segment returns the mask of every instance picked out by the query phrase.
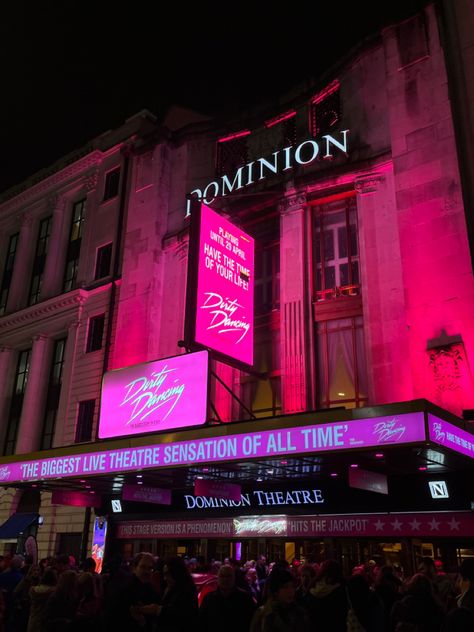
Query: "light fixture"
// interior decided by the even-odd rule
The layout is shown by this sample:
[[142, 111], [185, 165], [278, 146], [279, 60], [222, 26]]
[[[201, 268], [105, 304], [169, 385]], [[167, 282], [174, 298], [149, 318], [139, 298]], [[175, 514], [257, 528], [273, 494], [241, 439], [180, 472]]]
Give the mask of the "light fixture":
[[196, 477], [198, 480], [203, 480], [203, 476], [199, 475]]
[[338, 475], [338, 474], [334, 472], [329, 475], [332, 477], [337, 477]]
[[262, 477], [259, 477], [255, 480], [258, 482], [262, 482], [263, 481]]
[[288, 462], [284, 460], [279, 463], [282, 465], [287, 465], [288, 463]]
[[266, 473], [270, 475], [274, 474], [274, 470], [273, 469], [269, 469], [265, 472], [268, 472]]
[[421, 466], [417, 469], [420, 471], [426, 471], [428, 468], [425, 466]]
[[139, 478], [143, 478], [143, 475], [139, 474], [137, 474], [136, 477]]
[[138, 481], [137, 483], [138, 485], [142, 485], [144, 483], [142, 481]]
[[377, 458], [384, 458], [384, 454], [382, 453], [376, 453], [375, 456]]
[[359, 467], [358, 464], [354, 464], [356, 463], [352, 464], [349, 466], [352, 468], [357, 468]]
[[346, 394], [342, 392], [338, 392], [338, 396], [343, 397], [345, 397]]

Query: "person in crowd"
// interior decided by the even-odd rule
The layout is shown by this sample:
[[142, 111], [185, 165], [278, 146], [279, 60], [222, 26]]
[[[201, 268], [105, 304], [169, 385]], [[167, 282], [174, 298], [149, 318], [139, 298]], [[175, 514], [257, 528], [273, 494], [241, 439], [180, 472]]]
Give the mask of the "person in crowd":
[[5, 612], [4, 619], [7, 624], [9, 622], [13, 604], [13, 594], [16, 587], [23, 578], [21, 571], [23, 564], [23, 559], [19, 556], [14, 556], [10, 561], [9, 565], [5, 569], [0, 575], [0, 589], [3, 593], [5, 604]]
[[64, 572], [71, 570], [70, 560], [70, 556], [64, 554], [60, 554], [55, 558], [54, 563], [54, 567], [58, 575], [58, 577]]
[[447, 615], [445, 628], [445, 632], [472, 632], [474, 629], [474, 559], [468, 558], [461, 563], [459, 574], [459, 586], [460, 592], [456, 600], [457, 606]]
[[440, 632], [444, 618], [444, 614], [443, 609], [439, 601], [434, 595], [432, 582], [424, 575], [418, 572], [411, 579], [406, 586], [406, 592], [403, 598], [395, 603], [390, 617], [392, 629], [402, 629], [411, 625], [414, 630], [423, 630], [423, 632]]
[[251, 624], [250, 632], [309, 632], [309, 620], [305, 610], [296, 603], [295, 596], [295, 592], [294, 579], [290, 571], [276, 567], [269, 575], [267, 580], [268, 598], [264, 606], [260, 607], [255, 614]]
[[309, 619], [311, 631], [317, 629], [316, 608], [316, 597], [311, 593], [311, 589], [316, 580], [316, 569], [310, 564], [306, 563], [299, 567], [299, 573], [298, 580], [299, 584], [296, 589], [296, 601], [307, 613]]
[[363, 627], [366, 632], [382, 632], [384, 629], [384, 613], [382, 604], [376, 595], [370, 588], [368, 583], [362, 574], [355, 574], [348, 579], [347, 586], [347, 594], [349, 602], [348, 605], [353, 611], [352, 616], [355, 616], [359, 624]]
[[262, 593], [260, 585], [258, 581], [257, 573], [255, 567], [248, 567], [246, 571], [245, 578], [247, 582], [249, 588], [250, 594], [255, 604], [260, 605], [262, 601]]
[[240, 589], [236, 585], [235, 569], [229, 565], [223, 565], [219, 570], [217, 578], [217, 589], [205, 596], [199, 610], [199, 631], [204, 632], [222, 632], [224, 621], [226, 632], [248, 632], [250, 623], [256, 608], [256, 605], [249, 593]]
[[162, 632], [188, 632], [196, 627], [198, 612], [197, 592], [191, 575], [183, 559], [178, 557], [166, 559], [163, 569], [163, 574], [165, 586], [161, 605], [144, 606], [138, 611], [147, 616], [152, 615], [157, 618], [157, 628]]
[[93, 574], [89, 572], [84, 572], [79, 575], [77, 584], [79, 601], [76, 613], [76, 620], [74, 628], [75, 632], [83, 631], [94, 632], [98, 632], [100, 628], [101, 599], [96, 591], [96, 583]]
[[59, 576], [57, 585], [51, 594], [46, 604], [44, 611], [44, 627], [47, 632], [64, 632], [72, 629], [75, 619], [76, 611], [78, 603], [77, 582], [77, 572], [70, 570], [62, 572]]
[[401, 598], [402, 583], [395, 573], [393, 567], [387, 565], [381, 567], [377, 576], [374, 588], [374, 593], [383, 607], [383, 630], [386, 632], [390, 632], [390, 615], [395, 602]]
[[30, 600], [30, 610], [27, 629], [27, 632], [44, 632], [45, 628], [45, 622], [44, 624], [46, 605], [57, 583], [57, 572], [51, 567], [47, 567], [44, 571], [40, 580], [39, 584], [31, 587], [29, 592]]
[[267, 561], [265, 555], [259, 555], [256, 564], [257, 577], [261, 587], [265, 581], [268, 575], [268, 570]]
[[314, 586], [310, 592], [316, 597], [315, 612], [321, 630], [327, 630], [333, 632], [346, 632], [346, 622], [348, 605], [344, 582], [340, 565], [334, 560], [327, 560], [322, 563]]
[[449, 609], [453, 604], [455, 593], [455, 588], [448, 575], [444, 573], [440, 574], [437, 572], [437, 568], [433, 559], [429, 557], [423, 557], [418, 566], [418, 572], [426, 576], [431, 582], [433, 586], [434, 596], [439, 600], [445, 611]]
[[14, 589], [11, 599], [11, 607], [6, 628], [7, 632], [25, 632], [27, 629], [30, 607], [30, 591], [31, 587], [38, 585], [40, 581], [40, 569], [39, 565], [30, 564], [26, 573]]

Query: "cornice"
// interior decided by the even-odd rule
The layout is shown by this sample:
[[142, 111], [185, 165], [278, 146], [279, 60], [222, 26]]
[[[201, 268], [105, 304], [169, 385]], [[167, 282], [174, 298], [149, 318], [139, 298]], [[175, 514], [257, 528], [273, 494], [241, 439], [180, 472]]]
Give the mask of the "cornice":
[[72, 308], [78, 308], [86, 302], [87, 298], [87, 293], [80, 289], [70, 293], [52, 298], [35, 305], [16, 312], [15, 313], [6, 315], [0, 318], [0, 335], [9, 331], [44, 319], [50, 316], [61, 312], [68, 311]]
[[295, 192], [293, 191], [283, 198], [279, 204], [279, 208], [281, 215], [285, 215], [293, 213], [300, 210], [306, 206], [307, 200], [307, 195], [305, 191], [301, 191]]
[[55, 173], [48, 177], [22, 191], [13, 197], [0, 204], [0, 214], [2, 215], [19, 210], [23, 206], [31, 203], [51, 192], [56, 188], [72, 178], [82, 176], [83, 172], [94, 167], [98, 167], [102, 161], [104, 153], [99, 150], [93, 150], [85, 156], [64, 167]]

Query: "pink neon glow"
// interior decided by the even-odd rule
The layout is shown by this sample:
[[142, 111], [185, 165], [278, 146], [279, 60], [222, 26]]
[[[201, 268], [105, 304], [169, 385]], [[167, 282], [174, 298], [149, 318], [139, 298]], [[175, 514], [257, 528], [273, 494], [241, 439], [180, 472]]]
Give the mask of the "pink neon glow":
[[251, 130], [243, 130], [229, 135], [225, 137], [218, 139], [217, 143], [221, 143], [236, 139], [237, 138], [249, 135], [251, 134]]
[[332, 477], [336, 477], [339, 475], [336, 473], [331, 473], [330, 476]]
[[195, 340], [198, 343], [234, 359], [249, 365], [253, 365], [253, 313], [254, 291], [254, 239], [206, 206], [201, 204], [201, 223], [200, 228]]
[[236, 484], [219, 482], [220, 481], [207, 480], [198, 478], [195, 482], [194, 487], [194, 496], [204, 496], [229, 499], [230, 500], [239, 501], [241, 498], [241, 486]]
[[376, 453], [375, 456], [377, 458], [383, 458], [384, 456], [384, 454], [382, 453]]
[[357, 468], [359, 467], [358, 464], [351, 464], [350, 467], [353, 468]]
[[429, 413], [428, 415], [429, 438], [434, 442], [470, 457], [474, 459], [474, 434], [469, 433]]
[[312, 97], [311, 102], [312, 104], [316, 104], [320, 102], [330, 95], [337, 91], [340, 87], [340, 82], [336, 79], [320, 92], [316, 95]]
[[[464, 533], [472, 533], [474, 529], [474, 512], [438, 512], [358, 514], [345, 514], [342, 521], [340, 515], [306, 516], [253, 516], [255, 531], [260, 527], [264, 529], [266, 521], [286, 521], [286, 535], [299, 537], [303, 535], [313, 537], [339, 537], [343, 535], [353, 537], [380, 537], [382, 532], [384, 536], [395, 537], [433, 537], [434, 531], [437, 537], [452, 537]], [[214, 538], [228, 538], [237, 537], [238, 522], [249, 521], [249, 516], [236, 519], [232, 518], [193, 520], [126, 521], [118, 523], [116, 535], [117, 539], [142, 538], [195, 538], [198, 533], [199, 537]]]
[[266, 121], [265, 122], [265, 127], [270, 128], [284, 121], [294, 117], [295, 115], [296, 117], [296, 110], [293, 110], [293, 109]]
[[101, 406], [99, 424], [99, 438], [105, 438], [137, 434], [203, 424], [206, 420], [207, 402], [208, 353], [203, 351], [139, 365], [106, 373], [103, 381]]
[[156, 504], [169, 505], [171, 504], [171, 491], [167, 489], [163, 489], [154, 487], [142, 486], [144, 484], [140, 480], [137, 485], [124, 485], [122, 493], [122, 499], [127, 501], [144, 502]]
[[89, 494], [95, 494], [95, 492], [91, 491], [87, 493], [74, 491], [67, 491], [55, 490], [52, 492], [51, 503], [54, 505], [63, 505], [79, 507], [99, 507], [102, 501], [100, 496], [97, 496], [91, 500]]
[[419, 471], [426, 471], [428, 468], [425, 466], [421, 466], [417, 469], [419, 469]]
[[374, 447], [426, 441], [424, 413], [416, 412], [387, 417], [381, 417], [303, 426], [243, 434], [215, 436], [211, 438], [165, 443], [88, 453], [74, 453], [69, 455], [26, 462], [19, 461], [3, 465], [1, 473], [3, 483], [80, 476], [84, 474], [135, 471], [139, 468], [155, 468], [224, 461], [233, 461], [281, 456], [346, 450], [351, 448]]

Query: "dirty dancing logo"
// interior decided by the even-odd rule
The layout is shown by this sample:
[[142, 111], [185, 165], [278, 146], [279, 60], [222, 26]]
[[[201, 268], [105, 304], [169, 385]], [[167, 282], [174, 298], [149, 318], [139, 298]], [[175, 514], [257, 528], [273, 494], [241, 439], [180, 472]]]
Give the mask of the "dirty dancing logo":
[[208, 325], [207, 330], [216, 330], [218, 334], [232, 333], [236, 332], [240, 335], [236, 341], [236, 344], [240, 343], [248, 332], [250, 328], [250, 324], [244, 321], [234, 317], [239, 308], [244, 307], [237, 302], [237, 299], [231, 300], [223, 298], [220, 294], [212, 292], [205, 292], [207, 298], [201, 308], [209, 311], [211, 318], [210, 324]]

